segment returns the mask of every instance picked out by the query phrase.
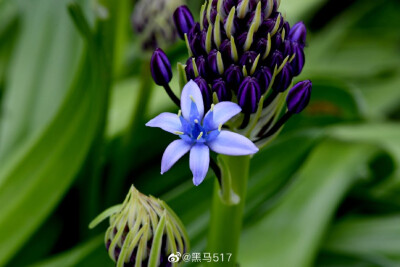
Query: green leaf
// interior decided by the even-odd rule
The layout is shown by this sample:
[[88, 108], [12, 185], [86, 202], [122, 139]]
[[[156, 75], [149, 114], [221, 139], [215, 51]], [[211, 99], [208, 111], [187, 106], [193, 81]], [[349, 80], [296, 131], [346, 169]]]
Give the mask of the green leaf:
[[323, 5], [326, 1], [327, 0], [304, 0], [300, 1], [296, 0], [283, 0], [285, 1], [281, 1], [280, 9], [286, 16], [287, 20], [288, 18], [292, 25], [293, 24], [300, 20], [304, 20], [306, 18], [311, 16], [317, 8]]
[[245, 209], [245, 222], [251, 224], [264, 216], [266, 212], [272, 209], [284, 197], [293, 177], [293, 175], [301, 166], [305, 161], [312, 150], [319, 142], [322, 135], [322, 131], [307, 131], [279, 137], [265, 149], [255, 155], [251, 162], [251, 170]]
[[342, 221], [333, 226], [326, 238], [323, 245], [323, 250], [328, 252], [349, 255], [353, 255], [361, 257], [368, 257], [368, 255], [375, 255], [389, 260], [391, 258], [395, 258], [399, 259], [400, 251], [400, 215], [393, 215], [378, 217], [371, 217], [349, 218]]
[[379, 146], [383, 148], [390, 153], [396, 160], [400, 167], [400, 125], [397, 123], [385, 122], [381, 123], [369, 123], [350, 125], [334, 126], [330, 128], [327, 132], [332, 136], [339, 139], [346, 141], [357, 142], [367, 142], [372, 143]]
[[388, 114], [394, 111], [399, 108], [400, 94], [400, 74], [396, 73], [392, 79], [385, 77], [384, 78], [372, 81], [368, 80], [361, 84], [360, 85], [367, 104], [369, 117], [375, 119], [379, 119], [383, 118]]
[[350, 188], [364, 170], [367, 163], [376, 150], [370, 146], [358, 144], [351, 145], [341, 142], [328, 140], [320, 144], [313, 152], [298, 173], [296, 180], [292, 185], [285, 197], [278, 206], [274, 209], [262, 220], [246, 231], [242, 236], [239, 262], [244, 266], [293, 266], [300, 267], [312, 265], [319, 243], [328, 224], [345, 192]]
[[[107, 76], [105, 74], [107, 65], [103, 58], [103, 52], [92, 42], [88, 42], [87, 52], [83, 58], [74, 83], [70, 88], [64, 101], [57, 113], [48, 126], [36, 134], [25, 144], [8, 158], [0, 171], [0, 201], [8, 205], [0, 205], [0, 233], [1, 237], [0, 244], [0, 265], [6, 263], [35, 231], [55, 206], [68, 189], [86, 156], [101, 121], [102, 110], [107, 106], [106, 99], [108, 88]], [[87, 36], [88, 40], [92, 40], [93, 36]]]
[[104, 235], [100, 235], [84, 243], [77, 246], [72, 249], [59, 254], [53, 257], [33, 265], [30, 267], [68, 267], [73, 266], [77, 267], [92, 266], [116, 266], [108, 257], [104, 244]]
[[36, 134], [43, 130], [50, 122], [59, 108], [74, 77], [74, 72], [78, 66], [79, 60], [82, 54], [82, 42], [72, 24], [65, 7], [68, 0], [56, 1], [40, 0], [35, 2], [27, 1], [19, 4], [22, 17], [21, 31], [8, 73], [4, 99], [4, 112], [0, 126], [0, 159], [3, 160], [11, 154]]

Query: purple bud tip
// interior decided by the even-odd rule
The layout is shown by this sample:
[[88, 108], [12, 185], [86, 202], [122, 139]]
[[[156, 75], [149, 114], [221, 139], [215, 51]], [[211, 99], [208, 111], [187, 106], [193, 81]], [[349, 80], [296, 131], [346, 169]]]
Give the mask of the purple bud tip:
[[258, 82], [256, 78], [248, 77], [246, 77], [241, 84], [238, 93], [238, 103], [241, 107], [244, 113], [255, 113], [257, 110], [258, 104], [261, 96], [260, 89]]
[[302, 71], [305, 64], [305, 57], [304, 50], [302, 45], [296, 42], [293, 42], [292, 45], [292, 49], [294, 54], [295, 52], [295, 56], [291, 64], [294, 76], [298, 76]]
[[181, 39], [184, 39], [184, 35], [188, 33], [194, 24], [194, 19], [189, 9], [186, 5], [182, 5], [176, 9], [173, 15], [173, 19], [178, 33]]
[[205, 110], [209, 110], [211, 106], [212, 102], [212, 94], [211, 90], [208, 85], [208, 84], [203, 78], [199, 76], [200, 77], [195, 78], [194, 81], [199, 87], [203, 97], [204, 105]]
[[208, 56], [208, 63], [210, 68], [213, 73], [214, 74], [218, 74], [218, 61], [217, 63], [218, 51], [216, 49], [212, 49]]
[[286, 100], [287, 102], [287, 106], [289, 111], [293, 113], [299, 113], [305, 109], [308, 104], [310, 100], [312, 88], [312, 82], [309, 80], [305, 80], [307, 81], [302, 81], [296, 84], [289, 92]]
[[255, 73], [254, 77], [257, 78], [258, 82], [260, 86], [260, 90], [261, 94], [264, 94], [269, 87], [272, 79], [272, 72], [268, 67], [264, 66], [263, 66]]
[[239, 61], [239, 64], [242, 66], [246, 66], [247, 70], [249, 71], [252, 67], [254, 62], [258, 55], [256, 52], [252, 51], [247, 51], [245, 52], [244, 52]]
[[305, 47], [306, 41], [307, 30], [305, 25], [303, 22], [299, 22], [294, 25], [293, 26], [290, 31], [288, 37], [290, 41], [296, 42]]
[[282, 52], [278, 50], [275, 50], [269, 58], [268, 62], [271, 67], [274, 68], [276, 65], [279, 68], [283, 61], [284, 60]]
[[225, 83], [223, 79], [221, 78], [219, 78], [214, 81], [212, 85], [212, 91], [216, 93], [219, 101], [229, 101], [232, 99], [232, 95], [231, 90], [227, 88]]
[[172, 74], [171, 65], [168, 59], [168, 58], [162, 49], [158, 48], [154, 51], [154, 52], [151, 59], [151, 72], [153, 79], [157, 85], [161, 85], [162, 86], [167, 84], [171, 81], [172, 77]]
[[225, 79], [229, 88], [236, 92], [243, 79], [243, 74], [242, 69], [238, 66], [233, 64], [224, 72]]
[[274, 85], [273, 83], [272, 89], [276, 91], [277, 92], [283, 92], [288, 88], [291, 83], [293, 78], [292, 69], [291, 65], [290, 64], [286, 64], [281, 71], [275, 78]]

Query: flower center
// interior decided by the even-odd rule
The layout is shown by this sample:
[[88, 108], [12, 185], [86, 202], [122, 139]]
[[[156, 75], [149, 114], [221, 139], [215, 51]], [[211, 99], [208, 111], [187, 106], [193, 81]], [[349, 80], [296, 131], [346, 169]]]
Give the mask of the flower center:
[[191, 137], [193, 141], [205, 141], [205, 138], [207, 134], [204, 129], [205, 128], [201, 126], [198, 120], [195, 120], [195, 122], [192, 128], [192, 132], [191, 130], [190, 137]]

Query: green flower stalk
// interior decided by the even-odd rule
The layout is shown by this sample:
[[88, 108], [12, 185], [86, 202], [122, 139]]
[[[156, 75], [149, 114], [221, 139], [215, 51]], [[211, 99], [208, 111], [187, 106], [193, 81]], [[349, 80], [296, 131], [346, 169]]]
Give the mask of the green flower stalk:
[[107, 230], [105, 236], [105, 244], [111, 259], [115, 262], [117, 266], [125, 267], [130, 266], [134, 267], [149, 266], [176, 266], [177, 262], [169, 262], [168, 257], [172, 254], [177, 255], [181, 255], [187, 252], [189, 248], [189, 244], [186, 231], [183, 225], [177, 216], [162, 200], [149, 196], [143, 195], [132, 185], [124, 202], [120, 205], [111, 208], [102, 213], [93, 221], [89, 227], [92, 228], [105, 218], [110, 217], [110, 225]]

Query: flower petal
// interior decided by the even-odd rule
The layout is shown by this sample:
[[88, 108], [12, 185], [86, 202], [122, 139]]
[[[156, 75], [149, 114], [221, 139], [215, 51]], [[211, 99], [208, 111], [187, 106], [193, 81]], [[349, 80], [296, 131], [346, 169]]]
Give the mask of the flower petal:
[[190, 150], [191, 146], [191, 144], [186, 142], [186, 141], [179, 139], [180, 140], [176, 140], [169, 144], [164, 153], [162, 158], [161, 169], [161, 174], [165, 173], [167, 171], [185, 154]]
[[242, 155], [248, 155], [256, 153], [259, 149], [247, 138], [239, 134], [224, 130], [220, 132], [220, 134], [213, 140], [207, 143], [210, 149], [220, 154], [237, 156]]
[[241, 112], [241, 107], [237, 104], [229, 101], [225, 101], [219, 103], [215, 105], [212, 111], [210, 110], [205, 116], [203, 124], [207, 131], [214, 130], [218, 128], [220, 124], [224, 124], [228, 121], [234, 116]]
[[198, 143], [192, 147], [190, 153], [190, 168], [193, 174], [193, 181], [194, 185], [198, 186], [204, 179], [207, 173], [208, 172], [210, 159], [209, 154], [209, 149], [206, 145]]
[[194, 81], [190, 80], [185, 86], [183, 89], [181, 96], [181, 109], [183, 117], [187, 120], [191, 119], [190, 118], [191, 108], [193, 100], [194, 100], [195, 104], [196, 104], [198, 113], [199, 113], [199, 117], [202, 118], [204, 114], [204, 107], [202, 95], [199, 87]]
[[166, 113], [162, 113], [148, 122], [147, 124], [146, 122], [146, 126], [151, 127], [157, 127], [162, 129], [165, 131], [175, 134], [179, 134], [179, 132], [183, 132], [183, 130], [181, 122], [177, 114], [176, 114], [165, 112]]

